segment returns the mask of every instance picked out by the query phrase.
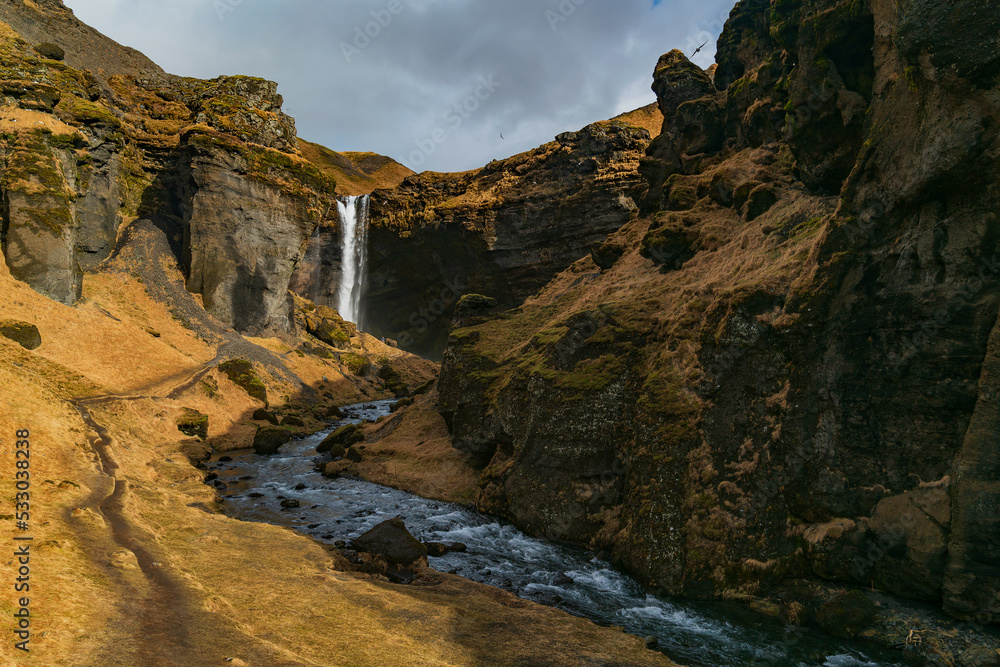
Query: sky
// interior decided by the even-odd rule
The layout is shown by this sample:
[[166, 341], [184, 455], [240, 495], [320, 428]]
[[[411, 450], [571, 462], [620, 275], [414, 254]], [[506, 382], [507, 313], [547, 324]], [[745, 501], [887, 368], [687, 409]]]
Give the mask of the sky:
[[170, 73], [201, 78], [235, 74], [259, 76], [278, 82], [287, 113], [295, 117], [299, 136], [339, 151], [371, 151], [393, 157], [415, 171], [463, 171], [545, 144], [560, 134], [656, 101], [650, 87], [658, 56], [676, 47], [690, 55], [702, 42], [709, 42], [693, 61], [705, 68], [714, 62], [715, 42], [735, 0], [169, 0], [64, 0], [77, 17], [121, 43], [139, 49]]

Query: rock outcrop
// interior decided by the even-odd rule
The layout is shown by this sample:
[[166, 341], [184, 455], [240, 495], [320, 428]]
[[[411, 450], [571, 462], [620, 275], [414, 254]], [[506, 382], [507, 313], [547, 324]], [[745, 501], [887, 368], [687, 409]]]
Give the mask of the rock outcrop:
[[[470, 172], [450, 174], [428, 172], [406, 178], [398, 187], [374, 191], [370, 201], [369, 274], [363, 319], [369, 332], [397, 340], [402, 348], [438, 359], [442, 353], [457, 300], [470, 291], [498, 299], [504, 307], [514, 307], [550, 280], [553, 275], [589, 252], [592, 244], [629, 221], [645, 185], [635, 169], [651, 138], [645, 126], [655, 112], [641, 111], [560, 135], [554, 142]], [[339, 272], [339, 236], [335, 229], [323, 228], [309, 247], [310, 264], [324, 267], [295, 281], [295, 290], [318, 303], [334, 306]]]
[[[121, 230], [137, 219], [148, 220], [165, 233], [186, 276], [188, 290], [200, 295], [209, 313], [241, 333], [291, 332], [295, 326], [288, 292], [297, 269], [301, 277], [312, 266], [305, 260], [308, 243], [322, 230], [337, 230], [336, 178], [345, 178], [345, 193], [361, 187], [395, 186], [410, 172], [391, 159], [372, 154], [340, 154], [305, 141], [300, 152], [293, 119], [282, 112], [276, 84], [256, 77], [228, 76], [206, 81], [168, 75], [139, 53], [119, 45], [79, 22], [61, 2], [5, 3], [0, 8], [0, 19], [9, 25], [0, 37], [4, 66], [0, 72], [0, 157], [5, 165], [0, 183], [3, 252], [12, 275], [53, 299], [69, 305], [81, 298], [82, 276], [109, 257]], [[64, 48], [64, 61], [47, 57], [33, 40]]]
[[476, 456], [483, 468], [478, 506], [537, 533], [599, 547], [651, 586], [695, 596], [754, 595], [771, 583], [806, 574], [883, 588], [897, 594], [937, 601], [957, 617], [994, 619], [999, 590], [996, 512], [1000, 496], [996, 451], [995, 325], [1000, 301], [997, 277], [1000, 126], [997, 33], [1000, 9], [966, 0], [944, 10], [929, 2], [773, 2], [744, 0], [736, 5], [720, 41], [717, 71], [701, 72], [676, 51], [662, 57], [653, 78], [665, 124], [638, 167], [649, 183], [641, 213], [514, 311], [463, 319], [450, 335], [439, 386], [440, 406], [458, 448]]

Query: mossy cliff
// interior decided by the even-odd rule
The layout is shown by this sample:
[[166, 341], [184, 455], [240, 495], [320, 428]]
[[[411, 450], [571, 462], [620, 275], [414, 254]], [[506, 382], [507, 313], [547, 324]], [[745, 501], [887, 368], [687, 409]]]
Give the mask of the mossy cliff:
[[483, 469], [478, 505], [537, 533], [602, 548], [647, 584], [695, 596], [753, 597], [792, 577], [810, 576], [877, 587], [895, 594], [934, 601], [960, 618], [997, 619], [999, 532], [995, 509], [1000, 498], [995, 439], [995, 326], [1000, 305], [998, 191], [999, 8], [967, 0], [942, 8], [928, 0], [744, 1], [737, 4], [719, 40], [718, 68], [704, 73], [676, 50], [663, 56], [653, 75], [664, 125], [639, 166], [647, 184], [637, 215], [514, 311], [463, 318], [450, 337], [440, 383], [440, 407], [458, 448], [477, 456]]
[[[590, 246], [629, 220], [644, 182], [635, 170], [650, 140], [649, 121], [659, 115], [653, 108], [617, 119], [596, 123], [576, 132], [566, 132], [543, 146], [469, 172], [447, 174], [431, 172], [410, 176], [396, 187], [376, 190], [370, 200], [369, 278], [363, 321], [373, 333], [395, 339], [406, 349], [439, 359], [458, 300], [465, 293], [480, 293], [497, 299], [505, 308], [518, 305], [560, 271], [590, 250]], [[296, 290], [321, 304], [335, 305], [338, 237], [320, 234], [315, 250], [329, 268], [306, 275]]]
[[[273, 82], [246, 76], [228, 76], [206, 81], [167, 75], [137, 52], [117, 44], [77, 21], [61, 1], [8, 3], [0, 7], [0, 98], [0, 142], [3, 252], [13, 275], [50, 297], [70, 305], [81, 297], [82, 275], [108, 258], [122, 229], [137, 219], [150, 220], [167, 238], [186, 275], [188, 289], [202, 296], [206, 309], [221, 321], [241, 332], [288, 331], [294, 326], [288, 291], [293, 271], [303, 258], [308, 240], [320, 225], [336, 228], [336, 178], [344, 174], [351, 183], [394, 184], [406, 174], [393, 169], [394, 161], [370, 155], [350, 158], [308, 143], [307, 157], [299, 150], [294, 121], [281, 111], [282, 100]], [[34, 48], [36, 40], [59, 46], [63, 60], [50, 59]]]

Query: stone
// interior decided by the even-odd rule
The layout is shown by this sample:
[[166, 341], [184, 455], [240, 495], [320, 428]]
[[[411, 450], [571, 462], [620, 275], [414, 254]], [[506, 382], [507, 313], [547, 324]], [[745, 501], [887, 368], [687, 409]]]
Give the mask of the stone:
[[354, 443], [363, 440], [364, 436], [360, 433], [357, 425], [353, 424], [348, 424], [339, 427], [331, 433], [318, 445], [316, 449], [318, 453], [324, 453], [330, 451], [332, 447], [336, 445], [341, 446], [341, 452]]
[[181, 416], [176, 421], [177, 429], [186, 435], [199, 438], [203, 440], [208, 438], [209, 420], [208, 416], [196, 410], [190, 409], [185, 409]]
[[27, 350], [34, 350], [41, 346], [42, 342], [40, 333], [36, 326], [30, 323], [13, 320], [4, 320], [0, 322], [0, 335], [17, 343]]
[[459, 311], [464, 311], [468, 312], [475, 311], [488, 310], [494, 308], [498, 305], [498, 301], [494, 298], [479, 294], [466, 294], [459, 299], [458, 304]]
[[553, 580], [553, 585], [562, 586], [572, 585], [576, 582], [572, 578], [565, 573], [558, 573]]
[[692, 231], [676, 225], [669, 225], [649, 231], [643, 239], [640, 254], [655, 264], [662, 266], [664, 270], [675, 270], [680, 269], [682, 265], [696, 254], [697, 237]]
[[608, 270], [612, 268], [624, 254], [626, 249], [621, 243], [613, 243], [605, 241], [593, 244], [591, 248], [591, 256], [593, 260], [601, 270]]
[[264, 408], [257, 408], [252, 415], [253, 420], [258, 421], [266, 421], [276, 426], [279, 425], [279, 421], [276, 415]]
[[401, 399], [393, 405], [390, 409], [391, 412], [395, 412], [401, 409], [409, 406], [414, 404], [414, 399], [411, 397], [406, 397]]
[[256, 370], [251, 362], [244, 359], [232, 359], [219, 364], [218, 370], [225, 374], [232, 382], [246, 391], [249, 396], [267, 405], [268, 403], [266, 387], [257, 374]]
[[714, 95], [716, 90], [712, 80], [706, 72], [696, 65], [690, 62], [682, 51], [675, 49], [661, 56], [654, 72], [654, 81], [652, 87], [657, 96], [659, 108], [664, 117], [664, 127], [668, 127], [678, 108], [682, 104], [709, 95]]
[[325, 413], [327, 418], [339, 419], [343, 419], [345, 416], [341, 409], [336, 406], [332, 406], [327, 409]]
[[38, 43], [32, 49], [43, 57], [53, 60], [62, 61], [65, 57], [65, 52], [63, 48], [56, 44], [49, 42]]
[[350, 347], [351, 332], [344, 327], [344, 321], [331, 318], [322, 318], [317, 321], [312, 319], [307, 318], [307, 322], [313, 325], [307, 328], [308, 332], [323, 342], [337, 349], [346, 349]]
[[817, 611], [816, 618], [817, 624], [825, 631], [835, 636], [845, 638], [853, 638], [873, 624], [878, 617], [878, 607], [863, 592], [852, 590], [838, 595], [831, 600], [821, 605]]
[[178, 447], [178, 451], [184, 455], [193, 464], [202, 465], [211, 458], [212, 452], [212, 448], [201, 439], [191, 439], [182, 441]]
[[409, 565], [425, 558], [428, 553], [427, 547], [410, 534], [401, 518], [397, 517], [379, 524], [353, 541], [352, 547], [357, 550], [381, 556], [385, 558], [389, 563], [400, 565]]
[[1000, 667], [1000, 652], [984, 645], [972, 645], [957, 656], [956, 663], [956, 667]]
[[289, 415], [284, 417], [281, 421], [281, 425], [284, 426], [305, 427], [305, 424], [302, 418], [296, 415]]
[[777, 195], [773, 187], [768, 185], [761, 185], [750, 192], [746, 206], [746, 219], [749, 223], [762, 215], [772, 208], [777, 201]]
[[292, 433], [282, 428], [264, 427], [259, 427], [253, 442], [253, 447], [256, 453], [260, 455], [271, 455], [276, 454], [281, 446], [289, 442], [292, 438]]
[[427, 549], [428, 556], [436, 557], [440, 557], [445, 555], [451, 551], [450, 546], [444, 543], [436, 542], [425, 542], [424, 545]]
[[390, 563], [386, 568], [385, 575], [391, 583], [404, 585], [412, 583], [415, 577], [415, 572], [413, 569]]
[[950, 477], [935, 484], [923, 486], [900, 495], [885, 498], [877, 504], [867, 525], [872, 546], [869, 551], [876, 556], [872, 576], [881, 587], [894, 594], [934, 601], [940, 599], [948, 552], [948, 541], [951, 518]]
[[300, 507], [300, 501], [295, 499], [285, 499], [280, 502], [280, 506], [284, 509], [292, 509]]
[[428, 392], [433, 386], [437, 379], [432, 379], [420, 385], [412, 392], [414, 396], [422, 395]]
[[356, 447], [350, 447], [344, 455], [346, 459], [355, 463], [359, 463], [363, 460], [363, 455], [361, 451]]

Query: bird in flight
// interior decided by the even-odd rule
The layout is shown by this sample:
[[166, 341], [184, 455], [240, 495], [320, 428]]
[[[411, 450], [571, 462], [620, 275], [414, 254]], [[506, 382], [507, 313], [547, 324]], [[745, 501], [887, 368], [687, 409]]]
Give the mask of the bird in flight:
[[504, 139], [502, 132], [501, 134], [500, 132], [500, 137], [503, 141]]
[[706, 41], [694, 51], [691, 57], [693, 57], [696, 55], [707, 45], [708, 41]]

